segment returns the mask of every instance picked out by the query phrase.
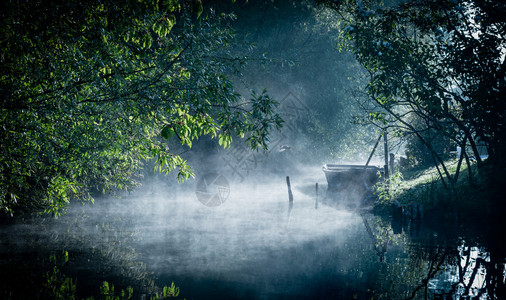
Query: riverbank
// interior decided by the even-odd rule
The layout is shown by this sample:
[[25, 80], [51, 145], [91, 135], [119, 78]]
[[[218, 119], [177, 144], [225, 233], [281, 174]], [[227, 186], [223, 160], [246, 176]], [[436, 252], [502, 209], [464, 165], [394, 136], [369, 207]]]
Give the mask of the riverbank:
[[[504, 208], [502, 197], [503, 178], [492, 178], [491, 165], [486, 160], [480, 168], [475, 163], [471, 165], [471, 171], [464, 164], [461, 168], [457, 181], [450, 185], [446, 177], [446, 187], [442, 182], [436, 167], [418, 168], [413, 168], [394, 173], [391, 177], [389, 186], [379, 185], [376, 192], [378, 197], [374, 210], [379, 214], [393, 214], [394, 218], [400, 214], [404, 217], [415, 219], [423, 219], [425, 223], [433, 223], [438, 226], [452, 224], [458, 225], [462, 223], [475, 224], [479, 227], [496, 227], [498, 223], [504, 224], [502, 215]], [[457, 160], [446, 162], [450, 173], [454, 177], [457, 167]]]

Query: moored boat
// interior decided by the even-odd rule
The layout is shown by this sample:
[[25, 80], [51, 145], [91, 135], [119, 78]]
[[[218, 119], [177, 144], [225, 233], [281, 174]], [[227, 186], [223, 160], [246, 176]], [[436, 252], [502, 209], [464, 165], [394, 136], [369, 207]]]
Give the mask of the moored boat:
[[384, 173], [384, 169], [376, 166], [352, 165], [326, 164], [322, 168], [328, 183], [327, 198], [331, 198], [340, 202], [349, 202], [347, 204], [360, 205], [366, 196], [371, 193], [371, 187], [379, 181]]
[[322, 169], [325, 174], [328, 183], [329, 189], [333, 189], [340, 190], [352, 184], [355, 185], [362, 185], [366, 184], [369, 188], [380, 180], [380, 175], [384, 172], [383, 168], [375, 166], [351, 165], [325, 164]]

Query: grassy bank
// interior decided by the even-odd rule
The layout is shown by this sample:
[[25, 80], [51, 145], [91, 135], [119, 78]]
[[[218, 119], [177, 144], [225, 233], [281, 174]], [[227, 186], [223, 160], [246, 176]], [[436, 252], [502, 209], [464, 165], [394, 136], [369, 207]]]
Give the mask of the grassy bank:
[[[447, 177], [443, 178], [447, 181], [446, 188], [442, 181], [436, 167], [416, 168], [407, 169], [393, 174], [390, 179], [388, 188], [381, 184], [377, 186], [378, 201], [375, 210], [382, 212], [390, 212], [392, 208], [399, 207], [409, 208], [416, 204], [423, 214], [424, 218], [452, 221], [459, 220], [478, 221], [491, 215], [494, 209], [493, 204], [497, 191], [489, 189], [490, 180], [485, 162], [485, 166], [479, 169], [476, 164], [472, 164], [470, 173], [465, 164], [462, 165], [457, 182], [450, 185]], [[450, 174], [454, 177], [457, 167], [457, 160], [446, 161]]]

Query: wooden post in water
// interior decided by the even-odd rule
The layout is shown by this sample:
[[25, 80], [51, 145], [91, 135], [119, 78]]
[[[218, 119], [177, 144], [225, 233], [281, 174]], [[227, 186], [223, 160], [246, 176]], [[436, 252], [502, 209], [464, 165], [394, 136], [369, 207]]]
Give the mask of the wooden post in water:
[[316, 192], [316, 196], [315, 205], [315, 209], [318, 209], [318, 184], [317, 182], [315, 186]]
[[290, 179], [289, 176], [286, 176], [286, 180], [288, 189], [289, 203], [288, 212], [288, 216], [290, 216], [291, 211], [293, 207], [293, 196], [290, 183]]

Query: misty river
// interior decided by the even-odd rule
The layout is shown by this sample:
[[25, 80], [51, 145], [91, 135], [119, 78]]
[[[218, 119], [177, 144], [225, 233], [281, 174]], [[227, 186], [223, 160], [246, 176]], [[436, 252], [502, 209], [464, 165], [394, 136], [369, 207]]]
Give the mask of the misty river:
[[[487, 237], [462, 227], [448, 227], [435, 231], [421, 220], [393, 220], [389, 217], [381, 217], [366, 209], [359, 211], [325, 205], [322, 201], [325, 197], [326, 183], [320, 168], [291, 176], [294, 202], [292, 211], [288, 217], [288, 196], [285, 177], [275, 175], [244, 183], [233, 183], [218, 192], [224, 201], [211, 207], [199, 201], [196, 179], [178, 185], [173, 178], [159, 177], [130, 195], [104, 200], [98, 199], [94, 205], [73, 205], [66, 215], [56, 219], [39, 217], [20, 220], [0, 228], [0, 264], [4, 287], [10, 286], [12, 300], [37, 295], [37, 291], [27, 291], [24, 287], [37, 285], [37, 281], [44, 280], [50, 256], [68, 251], [69, 262], [61, 265], [61, 270], [76, 280], [79, 297], [97, 296], [103, 280], [115, 284], [118, 289], [133, 286], [136, 299], [148, 299], [154, 288], [175, 283], [180, 289], [180, 299], [441, 299], [441, 295], [451, 295], [447, 299], [457, 299], [461, 295], [473, 295], [480, 299], [495, 298], [504, 288], [504, 274], [495, 272], [504, 259]], [[315, 182], [320, 182], [319, 203], [315, 210]]]

